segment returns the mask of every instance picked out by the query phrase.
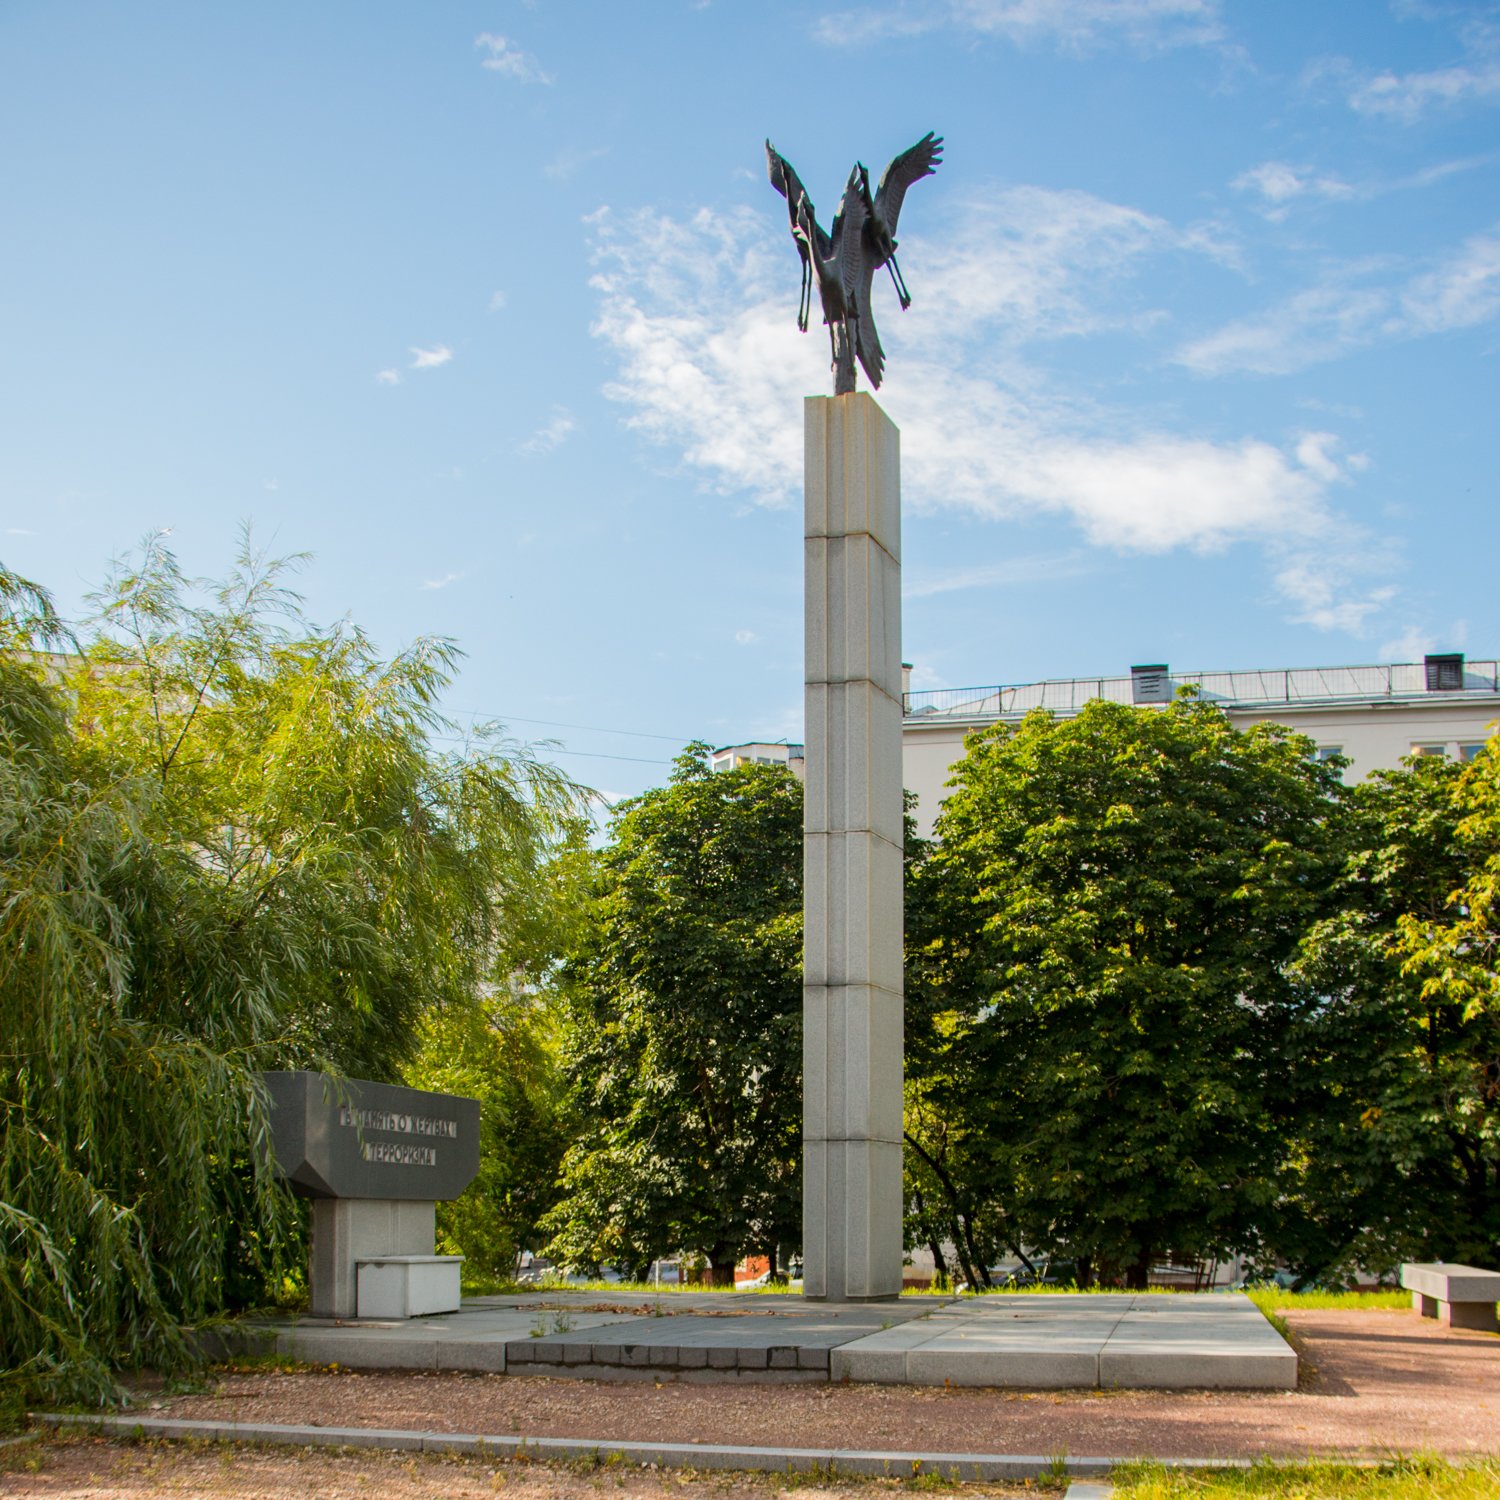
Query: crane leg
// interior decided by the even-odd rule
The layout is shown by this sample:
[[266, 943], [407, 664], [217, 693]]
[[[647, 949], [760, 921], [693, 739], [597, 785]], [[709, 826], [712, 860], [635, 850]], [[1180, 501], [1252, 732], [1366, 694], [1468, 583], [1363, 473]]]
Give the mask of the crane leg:
[[907, 291], [893, 252], [886, 263], [889, 271], [903, 311], [909, 308], [912, 299]]

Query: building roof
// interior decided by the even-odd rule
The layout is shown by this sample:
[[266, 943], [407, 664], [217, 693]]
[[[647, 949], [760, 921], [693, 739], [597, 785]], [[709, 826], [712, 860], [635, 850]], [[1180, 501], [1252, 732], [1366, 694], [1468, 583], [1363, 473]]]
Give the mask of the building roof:
[[[906, 724], [981, 721], [1018, 717], [1038, 707], [1065, 715], [1078, 712], [1087, 702], [1099, 699], [1126, 704], [1169, 700], [1177, 687], [1196, 686], [1200, 698], [1233, 710], [1276, 712], [1311, 708], [1381, 706], [1403, 703], [1464, 702], [1500, 698], [1500, 662], [1490, 660], [1467, 661], [1453, 654], [1415, 663], [1241, 671], [1171, 673], [1165, 666], [1138, 668], [1128, 675], [1048, 680], [1022, 684], [914, 691], [905, 694]], [[1165, 691], [1147, 698], [1141, 695], [1142, 673], [1153, 674]]]

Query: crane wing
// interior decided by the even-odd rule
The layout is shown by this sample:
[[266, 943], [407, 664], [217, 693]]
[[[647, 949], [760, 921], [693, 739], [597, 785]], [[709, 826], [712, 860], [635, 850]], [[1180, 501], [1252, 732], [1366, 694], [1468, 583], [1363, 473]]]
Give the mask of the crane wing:
[[846, 305], [852, 306], [861, 279], [863, 263], [867, 257], [864, 252], [867, 200], [863, 192], [858, 167], [850, 173], [838, 211], [835, 215], [831, 237], [843, 287]]
[[854, 324], [856, 354], [873, 390], [880, 388], [883, 372], [884, 356], [873, 317], [871, 296], [874, 276], [879, 266], [876, 258], [868, 253], [868, 236], [861, 236], [863, 244], [859, 260], [859, 272], [854, 291], [854, 315], [851, 320]]
[[[799, 206], [805, 200], [808, 211], [808, 217], [818, 241], [821, 253], [826, 257], [831, 251], [830, 239], [817, 222], [815, 209], [798, 175], [789, 162], [776, 151], [768, 138], [765, 143], [769, 178], [772, 185], [787, 200], [790, 228], [795, 232], [797, 226]], [[803, 251], [802, 242], [798, 240], [799, 251]]]
[[925, 137], [893, 160], [882, 174], [874, 202], [875, 215], [882, 221], [889, 234], [894, 235], [905, 194], [909, 186], [923, 177], [933, 174], [941, 162], [943, 139], [930, 131]]

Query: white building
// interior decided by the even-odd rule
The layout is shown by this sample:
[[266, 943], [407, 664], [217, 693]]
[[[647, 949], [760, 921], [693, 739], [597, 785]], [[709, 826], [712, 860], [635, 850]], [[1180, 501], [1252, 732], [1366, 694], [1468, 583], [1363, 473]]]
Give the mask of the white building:
[[1165, 664], [1132, 667], [1128, 675], [1046, 681], [1016, 685], [906, 692], [903, 737], [905, 786], [917, 794], [918, 832], [929, 836], [954, 763], [962, 756], [965, 734], [998, 721], [1017, 722], [1033, 709], [1044, 708], [1064, 717], [1077, 713], [1089, 700], [1102, 699], [1128, 704], [1169, 703], [1178, 687], [1193, 684], [1202, 699], [1220, 705], [1236, 728], [1275, 721], [1312, 738], [1320, 755], [1342, 754], [1350, 760], [1345, 779], [1358, 780], [1377, 768], [1394, 768], [1410, 754], [1438, 754], [1465, 760], [1476, 755], [1500, 718], [1500, 663], [1447, 654], [1427, 656], [1422, 663], [1253, 671], [1172, 673]]
[[787, 766], [799, 780], [803, 778], [805, 762], [804, 745], [784, 742], [749, 742], [718, 748], [710, 754], [710, 769], [716, 772], [729, 770], [748, 764]]

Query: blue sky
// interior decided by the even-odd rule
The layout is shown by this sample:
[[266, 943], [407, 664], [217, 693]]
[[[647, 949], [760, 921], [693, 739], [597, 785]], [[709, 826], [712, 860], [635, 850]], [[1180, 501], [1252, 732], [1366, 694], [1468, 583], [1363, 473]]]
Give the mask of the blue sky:
[[931, 128], [947, 139], [944, 165], [907, 195], [899, 237], [912, 308], [876, 286], [888, 376], [879, 398], [904, 435], [905, 650], [920, 686], [967, 686], [1103, 673], [1158, 659], [1184, 670], [1408, 660], [1426, 650], [1500, 651], [1495, 575], [1500, 238], [1500, 6], [1400, 0], [888, 0], [870, 5], [690, 0], [128, 5], [6, 0], [0, 7], [0, 330], [0, 557], [75, 609], [112, 554], [161, 527], [192, 572], [222, 570], [242, 521], [272, 550], [313, 552], [300, 582], [315, 618], [354, 617], [392, 651], [421, 632], [456, 636], [469, 658], [450, 705], [559, 742], [559, 764], [613, 796], [659, 782], [680, 742], [801, 735], [800, 397], [829, 391], [827, 335], [795, 329], [799, 260], [763, 165], [766, 135], [795, 164], [826, 222], [855, 159], [874, 172]]

